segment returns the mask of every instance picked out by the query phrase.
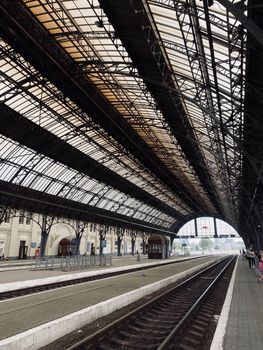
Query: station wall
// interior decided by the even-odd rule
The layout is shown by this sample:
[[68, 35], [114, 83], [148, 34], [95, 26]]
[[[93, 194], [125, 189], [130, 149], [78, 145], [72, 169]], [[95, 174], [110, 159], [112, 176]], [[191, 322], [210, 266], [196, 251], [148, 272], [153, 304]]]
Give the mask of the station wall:
[[[3, 253], [9, 259], [30, 259], [35, 258], [35, 254], [40, 245], [41, 237], [41, 231], [39, 225], [34, 220], [26, 219], [28, 218], [21, 219], [21, 217], [12, 217], [0, 225], [0, 257]], [[59, 242], [64, 238], [68, 239], [70, 241], [76, 237], [72, 226], [66, 223], [55, 223], [52, 227], [50, 231], [46, 247], [46, 255], [50, 256], [54, 256], [58, 255]], [[82, 237], [80, 247], [80, 254], [91, 254], [91, 247], [93, 246], [95, 250], [95, 254], [99, 254], [99, 239], [98, 232], [89, 226], [85, 230]], [[114, 233], [107, 233], [106, 238], [106, 246], [103, 250], [103, 254], [117, 254], [117, 247], [116, 243], [117, 239]], [[121, 254], [131, 254], [131, 237], [125, 233], [123, 238], [121, 250]], [[135, 251], [141, 252], [141, 246], [142, 240], [139, 234], [136, 240]], [[24, 251], [26, 251], [26, 256], [22, 256]]]

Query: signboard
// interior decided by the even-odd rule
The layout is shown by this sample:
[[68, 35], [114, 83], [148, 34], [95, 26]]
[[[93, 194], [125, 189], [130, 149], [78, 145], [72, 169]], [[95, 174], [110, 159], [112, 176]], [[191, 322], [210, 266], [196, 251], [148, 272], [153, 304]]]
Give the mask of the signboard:
[[37, 246], [36, 242], [31, 242], [31, 248], [36, 248], [36, 244]]

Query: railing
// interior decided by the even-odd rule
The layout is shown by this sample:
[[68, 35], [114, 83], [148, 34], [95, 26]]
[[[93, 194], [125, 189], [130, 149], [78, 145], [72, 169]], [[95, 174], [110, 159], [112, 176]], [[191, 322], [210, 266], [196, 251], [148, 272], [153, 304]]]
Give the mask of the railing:
[[93, 255], [95, 256], [77, 256], [57, 257], [53, 257], [37, 258], [35, 261], [35, 269], [37, 270], [41, 269], [52, 270], [60, 270], [64, 271], [77, 270], [95, 267], [98, 266], [112, 266], [112, 257], [104, 255], [100, 256]]

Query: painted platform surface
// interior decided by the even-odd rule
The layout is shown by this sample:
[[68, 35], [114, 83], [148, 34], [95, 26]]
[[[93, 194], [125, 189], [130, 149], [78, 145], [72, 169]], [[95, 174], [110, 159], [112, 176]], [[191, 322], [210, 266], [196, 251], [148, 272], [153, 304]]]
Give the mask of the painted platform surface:
[[226, 330], [226, 332], [223, 343], [223, 350], [256, 350], [263, 349], [263, 282], [258, 283], [255, 271], [256, 270], [248, 267], [248, 262], [240, 257], [237, 265], [235, 282], [234, 284], [232, 300]]
[[[60, 271], [56, 269], [52, 270], [35, 270], [35, 266], [34, 261], [20, 263], [22, 270], [13, 270], [14, 267], [17, 267], [17, 261], [12, 261], [8, 262], [4, 262], [0, 263], [0, 283], [7, 283], [45, 278], [57, 276], [67, 275], [71, 275], [74, 273], [80, 273], [85, 272], [96, 269], [97, 270], [101, 269], [105, 269], [105, 267], [88, 268], [84, 269], [77, 270], [65, 272], [66, 271]], [[137, 260], [137, 256], [126, 256], [122, 257], [112, 257], [112, 267], [116, 267], [130, 265], [138, 264]], [[141, 263], [148, 263], [149, 261], [146, 255], [141, 258]], [[8, 265], [8, 269], [13, 269], [11, 270], [6, 270]], [[179, 260], [179, 257], [175, 258]]]
[[117, 277], [112, 277], [104, 280], [85, 283], [79, 285], [75, 285], [37, 294], [0, 302], [0, 340], [17, 334], [72, 313], [102, 302], [106, 300], [154, 283], [201, 265], [216, 258], [211, 256], [192, 260], [183, 261], [174, 265], [170, 265], [162, 266], [157, 269], [151, 269]]
[[[17, 262], [5, 262], [0, 263], [0, 287], [2, 284], [23, 281], [39, 279], [66, 275], [70, 277], [73, 274], [88, 272], [94, 270], [103, 270], [113, 268], [115, 267], [128, 266], [156, 263], [157, 261], [162, 262], [169, 261], [167, 260], [148, 259], [147, 255], [143, 255], [138, 263], [137, 256], [126, 256], [120, 257], [114, 256], [112, 259], [112, 266], [105, 266], [93, 268], [88, 268], [65, 272], [66, 271], [60, 271], [56, 269], [52, 270], [34, 270], [34, 263], [27, 263], [23, 266], [23, 270], [6, 270], [6, 264], [8, 263], [9, 267], [12, 268], [12, 264], [16, 265]], [[202, 259], [202, 255], [191, 255], [187, 257], [181, 256], [172, 257], [168, 260], [182, 260], [200, 257]], [[0, 291], [1, 293], [1, 286]]]

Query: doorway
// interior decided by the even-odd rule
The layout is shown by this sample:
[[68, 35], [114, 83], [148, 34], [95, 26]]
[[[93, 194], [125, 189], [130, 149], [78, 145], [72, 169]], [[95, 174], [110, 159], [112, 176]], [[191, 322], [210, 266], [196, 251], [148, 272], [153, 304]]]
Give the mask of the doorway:
[[19, 252], [18, 259], [26, 259], [27, 257], [28, 246], [26, 246], [26, 241], [22, 240], [24, 241], [20, 241]]

